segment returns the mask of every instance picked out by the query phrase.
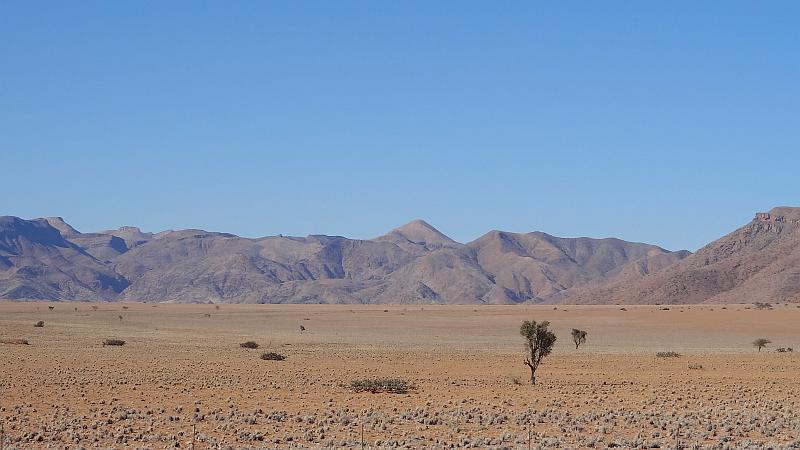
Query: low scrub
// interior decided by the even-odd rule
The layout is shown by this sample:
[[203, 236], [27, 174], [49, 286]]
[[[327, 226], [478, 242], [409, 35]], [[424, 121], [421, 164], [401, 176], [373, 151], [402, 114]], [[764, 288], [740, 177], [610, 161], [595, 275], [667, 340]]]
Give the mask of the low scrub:
[[413, 387], [408, 381], [397, 378], [370, 378], [368, 379], [359, 379], [351, 381], [349, 388], [355, 392], [387, 393], [403, 394], [408, 392]]
[[44, 321], [40, 321], [42, 320], [39, 321], [34, 324], [34, 327], [44, 327]]
[[793, 348], [789, 347], [788, 348], [780, 347], [781, 348], [777, 348], [775, 351], [780, 353], [793, 352]]
[[24, 339], [12, 338], [0, 338], [0, 344], [24, 345], [30, 345], [28, 340]]
[[665, 352], [658, 352], [657, 351], [656, 356], [660, 358], [676, 358], [681, 356], [682, 355], [678, 353], [673, 351], [667, 351]]
[[285, 356], [275, 352], [264, 352], [260, 357], [260, 359], [265, 360], [278, 361], [282, 361], [286, 359], [286, 357]]
[[240, 347], [242, 348], [251, 349], [257, 349], [259, 346], [260, 345], [253, 341], [248, 341], [246, 342], [240, 343]]
[[690, 363], [688, 366], [689, 369], [696, 370], [702, 370], [703, 368], [702, 364]]
[[118, 339], [107, 339], [103, 341], [103, 346], [121, 346], [125, 345], [126, 341]]

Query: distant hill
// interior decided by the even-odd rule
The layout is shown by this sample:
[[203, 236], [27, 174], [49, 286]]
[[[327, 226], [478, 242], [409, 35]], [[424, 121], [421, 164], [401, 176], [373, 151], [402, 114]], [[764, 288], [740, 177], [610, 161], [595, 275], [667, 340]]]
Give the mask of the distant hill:
[[568, 300], [572, 303], [667, 304], [714, 303], [800, 302], [800, 208], [778, 207], [766, 213], [758, 213], [752, 221], [731, 233], [705, 246], [694, 254], [650, 275], [623, 282], [614, 282], [580, 292]]
[[[0, 217], [0, 298], [64, 300], [129, 300], [186, 302], [495, 304], [579, 302], [586, 303], [661, 303], [795, 298], [797, 257], [794, 251], [798, 214], [795, 208], [776, 209], [742, 229], [693, 255], [685, 251], [671, 252], [656, 246], [613, 239], [561, 238], [540, 232], [522, 233], [492, 231], [465, 245], [454, 241], [423, 220], [415, 220], [374, 239], [359, 240], [336, 236], [242, 238], [231, 234], [192, 230], [147, 233], [133, 227], [83, 234], [58, 217], [28, 220], [12, 217]], [[743, 294], [732, 294], [741, 285]]]

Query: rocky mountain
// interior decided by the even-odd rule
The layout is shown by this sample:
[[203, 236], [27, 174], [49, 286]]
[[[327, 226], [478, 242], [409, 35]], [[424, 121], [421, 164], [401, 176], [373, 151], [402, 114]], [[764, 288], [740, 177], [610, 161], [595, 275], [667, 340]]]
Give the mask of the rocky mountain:
[[571, 303], [666, 304], [779, 302], [800, 302], [800, 208], [778, 207], [766, 213], [758, 213], [752, 221], [731, 233], [707, 245], [693, 254], [672, 265], [646, 276], [631, 280], [612, 282], [596, 288], [584, 290], [568, 299]]
[[13, 217], [3, 217], [0, 253], [0, 298], [25, 299], [91, 299], [196, 302], [333, 303], [394, 303], [487, 304], [542, 303], [561, 301], [593, 287], [642, 279], [686, 257], [689, 252], [670, 252], [656, 246], [613, 239], [561, 238], [538, 232], [524, 234], [493, 231], [466, 245], [452, 240], [424, 221], [416, 220], [374, 239], [361, 240], [332, 236], [242, 238], [231, 234], [192, 230], [145, 233], [134, 226], [94, 233], [80, 233], [60, 218], [25, 220]]
[[[0, 218], [0, 298], [25, 299], [71, 300], [76, 299], [115, 299], [129, 286], [128, 281], [116, 272], [112, 266], [99, 260], [82, 247], [66, 239], [59, 230], [51, 225], [48, 219], [25, 220], [8, 216]], [[68, 234], [70, 228], [62, 228]]]

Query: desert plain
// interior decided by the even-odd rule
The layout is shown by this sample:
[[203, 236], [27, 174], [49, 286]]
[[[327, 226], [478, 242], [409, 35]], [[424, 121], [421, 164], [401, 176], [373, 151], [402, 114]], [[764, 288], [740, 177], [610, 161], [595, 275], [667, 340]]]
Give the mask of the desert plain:
[[[785, 303], [764, 311], [750, 305], [618, 306], [231, 305], [148, 303], [0, 302], [0, 422], [4, 449], [53, 448], [337, 449], [562, 448], [705, 448], [711, 449], [800, 448], [800, 306]], [[559, 340], [538, 371], [536, 386], [530, 385], [519, 328], [523, 320], [549, 320]], [[353, 380], [373, 377], [398, 377], [413, 384], [405, 394], [354, 392], [349, 386]], [[588, 341], [577, 350], [569, 337], [572, 327], [588, 331]], [[283, 362], [259, 359], [267, 350], [285, 355]], [[759, 353], [751, 342], [764, 336], [773, 342]], [[124, 339], [125, 346], [102, 346], [104, 339]], [[259, 349], [240, 348], [244, 341], [257, 341]], [[679, 357], [659, 358], [656, 352], [679, 352]], [[798, 349], [792, 352], [775, 352], [780, 347]]]

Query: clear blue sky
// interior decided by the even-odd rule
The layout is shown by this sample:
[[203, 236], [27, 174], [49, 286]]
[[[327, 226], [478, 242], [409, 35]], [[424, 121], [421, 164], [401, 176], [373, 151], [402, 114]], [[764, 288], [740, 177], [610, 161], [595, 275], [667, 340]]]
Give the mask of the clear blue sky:
[[692, 250], [748, 221], [755, 212], [779, 205], [800, 205], [800, 3], [792, 1], [548, 2], [329, 2], [89, 2], [0, 2], [0, 162], [2, 170], [0, 213], [32, 218], [58, 214], [83, 232], [134, 224], [151, 231], [195, 227], [250, 236], [327, 233], [368, 239], [415, 218], [423, 218], [456, 240], [469, 241], [489, 230], [543, 231], [562, 236], [615, 237]]

